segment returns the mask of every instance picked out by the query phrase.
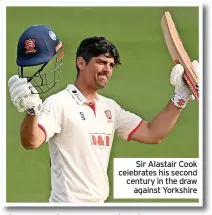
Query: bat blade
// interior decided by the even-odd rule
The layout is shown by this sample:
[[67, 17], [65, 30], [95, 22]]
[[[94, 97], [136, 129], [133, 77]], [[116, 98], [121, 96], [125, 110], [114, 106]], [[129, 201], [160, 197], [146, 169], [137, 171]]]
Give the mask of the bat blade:
[[184, 47], [181, 39], [178, 33], [170, 13], [166, 11], [161, 20], [161, 26], [167, 47], [174, 63], [180, 63], [184, 68], [184, 78], [186, 82], [191, 90], [197, 101], [198, 103], [199, 99], [199, 79], [198, 75], [195, 71], [192, 64], [190, 59]]

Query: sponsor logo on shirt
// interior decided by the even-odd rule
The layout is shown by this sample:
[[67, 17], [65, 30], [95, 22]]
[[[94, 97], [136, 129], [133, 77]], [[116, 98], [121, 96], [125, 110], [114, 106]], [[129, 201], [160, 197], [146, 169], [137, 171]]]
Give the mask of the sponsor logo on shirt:
[[81, 119], [84, 120], [86, 119], [83, 112], [80, 112]]
[[111, 134], [99, 133], [90, 133], [91, 145], [94, 146], [105, 147], [109, 147], [110, 145]]

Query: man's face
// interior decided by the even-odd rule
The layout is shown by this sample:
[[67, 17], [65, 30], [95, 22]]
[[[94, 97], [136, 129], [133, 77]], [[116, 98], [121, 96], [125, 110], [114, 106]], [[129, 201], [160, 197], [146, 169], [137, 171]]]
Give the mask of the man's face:
[[101, 56], [91, 58], [91, 59], [87, 65], [85, 65], [81, 75], [83, 76], [83, 78], [86, 82], [88, 84], [93, 87], [93, 88], [98, 89], [104, 88], [107, 84], [109, 80], [112, 75], [114, 65], [114, 59], [108, 54], [102, 54], [104, 55], [99, 55]]

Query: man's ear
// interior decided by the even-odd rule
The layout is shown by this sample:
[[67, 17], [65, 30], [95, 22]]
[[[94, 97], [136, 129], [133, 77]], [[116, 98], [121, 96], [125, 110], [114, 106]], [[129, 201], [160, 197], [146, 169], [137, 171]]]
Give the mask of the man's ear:
[[85, 68], [86, 64], [85, 60], [81, 57], [78, 57], [77, 60], [77, 65], [79, 69], [79, 70], [83, 70]]

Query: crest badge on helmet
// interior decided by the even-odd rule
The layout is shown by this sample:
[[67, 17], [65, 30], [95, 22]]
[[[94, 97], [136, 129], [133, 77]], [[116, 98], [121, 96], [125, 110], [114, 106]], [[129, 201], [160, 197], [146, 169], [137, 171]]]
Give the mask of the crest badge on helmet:
[[26, 52], [24, 53], [28, 54], [31, 53], [35, 53], [36, 52], [35, 47], [35, 40], [33, 39], [29, 39], [25, 41], [25, 46]]
[[25, 30], [21, 35], [18, 40], [17, 49], [17, 55], [16, 62], [18, 66], [18, 73], [19, 77], [26, 78], [28, 82], [30, 82], [36, 90], [36, 92], [30, 92], [41, 94], [46, 92], [53, 88], [57, 84], [59, 80], [62, 69], [64, 53], [62, 42], [50, 27], [45, 25], [32, 25]]

